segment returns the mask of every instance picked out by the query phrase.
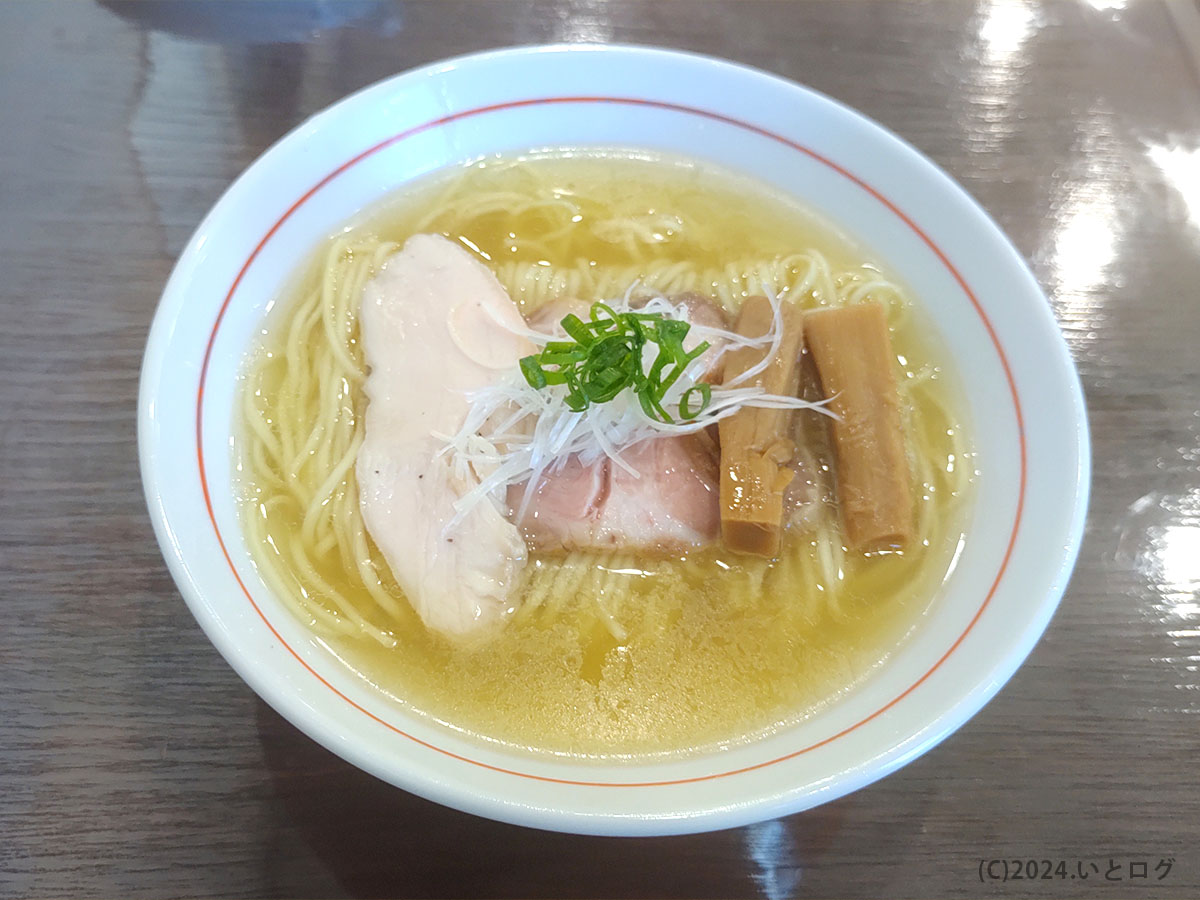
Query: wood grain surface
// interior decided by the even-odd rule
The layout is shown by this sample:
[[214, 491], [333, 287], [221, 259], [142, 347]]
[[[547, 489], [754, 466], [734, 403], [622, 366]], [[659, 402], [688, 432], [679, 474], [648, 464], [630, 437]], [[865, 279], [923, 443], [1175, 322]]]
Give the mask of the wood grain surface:
[[[1200, 892], [1200, 355], [1200, 82], [1181, 30], [1196, 10], [1157, 2], [721, 3], [636, 2], [238, 3], [9, 3], [0, 4], [0, 820], [0, 893], [9, 896], [791, 897], [832, 895], [1195, 896]], [[156, 299], [185, 240], [224, 187], [261, 151], [311, 113], [367, 83], [439, 57], [487, 47], [553, 40], [650, 42], [731, 57], [806, 83], [879, 119], [951, 172], [997, 219], [1045, 286], [1078, 365], [1090, 406], [1095, 484], [1083, 555], [1058, 614], [1026, 665], [988, 707], [940, 747], [872, 787], [810, 812], [754, 827], [692, 837], [629, 840], [580, 838], [512, 828], [441, 808], [380, 783], [321, 749], [259, 701], [207, 642], [177, 594], [152, 536], [136, 467], [135, 398], [140, 358]], [[980, 859], [1082, 860], [1088, 879], [980, 883]], [[1130, 881], [1129, 863], [1146, 860], [1149, 877]], [[1101, 885], [1113, 859], [1124, 882]]]

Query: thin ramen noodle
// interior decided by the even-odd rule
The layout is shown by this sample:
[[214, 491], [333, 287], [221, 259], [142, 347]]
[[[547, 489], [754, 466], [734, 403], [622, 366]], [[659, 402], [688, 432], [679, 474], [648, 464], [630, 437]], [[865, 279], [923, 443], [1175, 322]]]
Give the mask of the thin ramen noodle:
[[[688, 161], [609, 153], [553, 153], [485, 161], [400, 192], [329, 239], [313, 253], [269, 320], [247, 366], [239, 411], [244, 425], [236, 440], [247, 541], [267, 585], [348, 665], [397, 702], [457, 730], [535, 752], [595, 756], [671, 753], [736, 741], [812, 714], [860, 682], [897, 646], [935, 597], [962, 536], [963, 513], [973, 479], [972, 458], [945, 353], [919, 304], [845, 236], [749, 180]], [[914, 490], [917, 539], [901, 551], [865, 554], [847, 551], [840, 531], [826, 423], [819, 415], [796, 414], [819, 467], [821, 500], [814, 517], [785, 531], [780, 556], [770, 560], [729, 553], [718, 545], [669, 556], [620, 549], [532, 556], [512, 594], [514, 611], [504, 628], [484, 641], [453, 642], [425, 628], [405, 599], [363, 524], [353, 463], [363, 438], [365, 368], [356, 321], [365, 283], [410, 235], [437, 232], [478, 254], [527, 316], [557, 297], [597, 300], [623, 296], [632, 284], [667, 295], [698, 291], [735, 313], [743, 298], [768, 291], [804, 309], [871, 302], [884, 305], [894, 348]]]

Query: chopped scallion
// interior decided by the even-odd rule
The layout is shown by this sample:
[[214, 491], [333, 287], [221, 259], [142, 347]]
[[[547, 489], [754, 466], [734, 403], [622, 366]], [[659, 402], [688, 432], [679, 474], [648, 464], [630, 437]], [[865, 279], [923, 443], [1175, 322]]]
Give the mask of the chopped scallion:
[[[687, 321], [668, 318], [661, 313], [617, 312], [605, 303], [597, 302], [590, 307], [590, 322], [571, 314], [561, 320], [562, 329], [571, 340], [549, 341], [540, 353], [522, 358], [519, 367], [528, 384], [536, 389], [563, 383], [569, 388], [564, 402], [572, 411], [581, 412], [591, 404], [610, 402], [625, 389], [632, 389], [646, 415], [669, 425], [674, 420], [663, 404], [667, 392], [683, 374], [689, 364], [710, 347], [704, 341], [688, 352], [683, 345], [691, 326]], [[702, 383], [690, 387], [680, 398], [677, 411], [681, 419], [694, 419], [711, 403], [711, 387]], [[643, 366], [643, 349], [648, 344], [656, 344], [658, 351], [647, 372]]]

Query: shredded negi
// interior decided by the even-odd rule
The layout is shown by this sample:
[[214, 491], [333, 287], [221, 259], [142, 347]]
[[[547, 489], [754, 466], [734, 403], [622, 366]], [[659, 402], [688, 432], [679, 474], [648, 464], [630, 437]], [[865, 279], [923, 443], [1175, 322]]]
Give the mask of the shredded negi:
[[[646, 439], [699, 432], [743, 407], [814, 410], [834, 417], [824, 404], [765, 392], [760, 386], [742, 386], [763, 371], [779, 350], [783, 328], [778, 297], [766, 294], [775, 312], [771, 329], [760, 338], [748, 338], [733, 331], [688, 322], [687, 309], [656, 293], [632, 306], [636, 283], [620, 299], [592, 305], [588, 322], [569, 314], [560, 323], [568, 338], [526, 330], [520, 333], [541, 349], [490, 386], [470, 395], [471, 408], [457, 435], [435, 434], [435, 438], [446, 442], [441, 452], [451, 454], [457, 477], [465, 478], [470, 467], [480, 482], [457, 501], [451, 527], [477, 503], [487, 498], [503, 511], [509, 485], [528, 484], [517, 516], [522, 517], [543, 473], [557, 469], [573, 454], [587, 466], [606, 456], [636, 478], [640, 474], [623, 459], [620, 452]], [[737, 347], [770, 347], [761, 362], [725, 384], [711, 385], [701, 378], [725, 351]], [[690, 348], [685, 343], [689, 336], [700, 340]], [[713, 359], [700, 359], [712, 348]]]

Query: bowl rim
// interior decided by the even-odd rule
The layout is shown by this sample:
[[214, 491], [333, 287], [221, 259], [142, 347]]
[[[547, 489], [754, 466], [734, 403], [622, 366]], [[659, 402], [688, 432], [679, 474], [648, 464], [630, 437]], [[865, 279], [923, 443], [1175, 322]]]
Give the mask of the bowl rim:
[[[167, 296], [182, 289], [176, 282], [185, 261], [196, 254], [198, 244], [218, 209], [246, 182], [254, 178], [271, 163], [273, 154], [281, 145], [302, 139], [302, 132], [316, 129], [324, 117], [333, 117], [339, 108], [375, 91], [386, 92], [399, 81], [422, 78], [465, 65], [486, 65], [495, 60], [548, 53], [633, 54], [669, 61], [674, 58], [721, 69], [733, 69], [755, 78], [768, 80], [791, 91], [810, 95], [868, 126], [919, 163], [954, 196], [964, 214], [970, 214], [1004, 243], [1015, 267], [1039, 296], [1041, 291], [1011, 242], [971, 197], [947, 175], [905, 141], [858, 112], [814, 90], [760, 70], [713, 57], [649, 46], [620, 44], [552, 44], [504, 48], [454, 57], [394, 75], [353, 93], [302, 122], [272, 145], [228, 188], [199, 225], [178, 259], [155, 315], [143, 364], [139, 401], [139, 449], [144, 486], [155, 531], [176, 582], [201, 626], [234, 669], [259, 695], [310, 736], [352, 762], [386, 780], [450, 806], [512, 822], [539, 827], [605, 833], [632, 833], [626, 818], [614, 829], [611, 822], [598, 828], [596, 820], [578, 821], [568, 810], [555, 822], [541, 810], [534, 815], [514, 815], [511, 808], [480, 803], [478, 795], [432, 790], [426, 785], [408, 783], [394, 771], [382, 772], [361, 754], [350, 754], [345, 746], [335, 746], [317, 723], [308, 720], [282, 700], [254, 665], [241, 657], [217, 623], [208, 618], [209, 610], [200, 602], [199, 591], [185, 565], [181, 548], [172, 540], [169, 523], [161, 505], [148, 420], [157, 385], [151, 365], [153, 348], [163, 343], [163, 334], [170, 324], [164, 310]], [[1065, 363], [1073, 378], [1071, 396], [1067, 398], [1075, 411], [1078, 454], [1072, 523], [1056, 573], [1036, 616], [1006, 658], [1002, 671], [995, 672], [984, 690], [973, 692], [923, 725], [937, 726], [932, 736], [926, 736], [918, 753], [900, 754], [881, 762], [865, 779], [849, 779], [817, 802], [840, 796], [877, 779], [935, 745], [978, 711], [1000, 688], [1025, 659], [1053, 615], [1078, 553], [1087, 503], [1090, 456], [1086, 413], [1077, 376], [1060, 336], [1058, 365]], [[715, 112], [690, 109], [728, 123], [743, 126], [789, 143], [833, 167], [872, 193], [906, 221], [942, 259], [974, 302], [985, 323], [987, 318], [974, 295], [951, 262], [910, 218], [886, 197], [837, 164], [781, 136]], [[761, 807], [753, 815], [732, 816], [721, 810], [673, 821], [669, 829], [649, 828], [639, 833], [661, 833], [702, 830], [761, 819]], [[364, 151], [334, 171], [305, 194], [283, 217], [343, 170], [378, 149], [416, 131], [443, 123], [437, 119]], [[876, 714], [896, 704], [932, 673], [933, 669]], [[986, 606], [1000, 579], [999, 575], [967, 630], [972, 628]], [[225, 299], [216, 327], [241, 279], [241, 273]], [[550, 97], [537, 102], [580, 101], [579, 97]], [[948, 657], [967, 635], [965, 630], [941, 659]], [[457, 111], [447, 119], [457, 119], [483, 110]], [[241, 580], [218, 533], [235, 579]], [[992, 334], [1007, 371], [1008, 365], [1003, 349]], [[323, 682], [321, 676], [292, 651], [298, 660]], [[208, 363], [207, 353], [200, 381], [202, 391]], [[656, 782], [638, 782], [629, 787], [652, 787]], [[1046, 303], [1044, 315], [1057, 327]], [[805, 748], [780, 759], [793, 757], [813, 748]], [[259, 615], [271, 630], [276, 631], [260, 610]], [[257, 611], [257, 605], [243, 584], [243, 589]], [[543, 776], [511, 773], [545, 781]], [[1011, 553], [1016, 527], [1007, 549]], [[736, 774], [739, 770], [706, 777]], [[673, 106], [650, 101], [647, 105]], [[202, 428], [198, 410], [197, 431]], [[455, 753], [433, 748], [459, 758]], [[612, 101], [613, 97], [592, 98]], [[681, 779], [687, 782], [708, 779]], [[202, 465], [201, 478], [207, 480]], [[242, 269], [243, 275], [253, 256]]]

